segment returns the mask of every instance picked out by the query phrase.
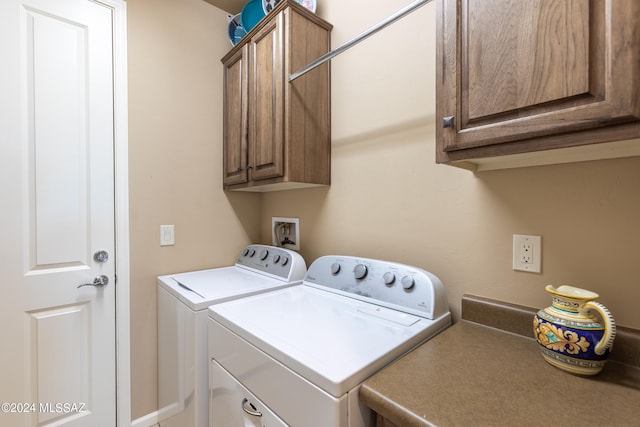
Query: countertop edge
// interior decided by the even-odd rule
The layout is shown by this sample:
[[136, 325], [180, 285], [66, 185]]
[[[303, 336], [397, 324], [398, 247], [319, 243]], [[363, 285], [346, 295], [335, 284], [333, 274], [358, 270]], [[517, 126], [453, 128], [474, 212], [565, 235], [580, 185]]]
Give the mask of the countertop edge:
[[[474, 416], [483, 417], [481, 410], [486, 406], [487, 410], [496, 409], [496, 384], [488, 378], [499, 377], [503, 369], [512, 375], [528, 372], [526, 380], [510, 377], [507, 389], [514, 387], [514, 400], [527, 408], [526, 401], [537, 402], [545, 395], [545, 377], [552, 385], [583, 391], [598, 388], [601, 395], [640, 396], [640, 331], [621, 327], [609, 361], [602, 374], [589, 378], [576, 377], [549, 365], [539, 357], [532, 331], [532, 321], [537, 309], [471, 295], [464, 295], [462, 303], [462, 319], [449, 328], [365, 381], [360, 388], [359, 396], [363, 403], [390, 422], [403, 427], [429, 427], [437, 425], [458, 425], [450, 421], [464, 419], [463, 412], [476, 410]], [[470, 366], [461, 366], [453, 373], [451, 361], [443, 360], [442, 355], [457, 354], [467, 346], [474, 360], [457, 357], [458, 361]], [[639, 410], [626, 402], [627, 398], [620, 398], [624, 401], [615, 403], [617, 416], [624, 412], [631, 420], [640, 416]], [[498, 347], [505, 346], [509, 355], [499, 355], [489, 340]], [[446, 407], [449, 412], [456, 412], [457, 408], [465, 408], [449, 418], [439, 406]], [[579, 404], [591, 409], [594, 405], [593, 401]], [[442, 394], [431, 390], [430, 386], [443, 388]], [[465, 405], [458, 407], [455, 401], [461, 399]], [[477, 425], [483, 425], [481, 419], [475, 419]], [[440, 375], [442, 371], [451, 373], [444, 377]], [[435, 359], [437, 367], [430, 365]], [[439, 411], [438, 417], [431, 415]], [[452, 345], [457, 349], [449, 350]], [[480, 368], [484, 363], [488, 367]]]

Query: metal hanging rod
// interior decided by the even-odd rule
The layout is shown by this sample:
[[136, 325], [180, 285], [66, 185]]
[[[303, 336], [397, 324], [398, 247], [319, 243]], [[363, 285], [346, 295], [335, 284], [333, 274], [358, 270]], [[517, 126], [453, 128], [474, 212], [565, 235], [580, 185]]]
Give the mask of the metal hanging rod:
[[372, 35], [412, 12], [422, 6], [434, 0], [417, 0], [365, 31], [361, 33], [352, 39], [346, 42], [337, 48], [321, 56], [304, 67], [295, 72], [290, 74], [288, 80], [290, 82], [303, 75], [309, 71], [319, 66], [345, 51]]

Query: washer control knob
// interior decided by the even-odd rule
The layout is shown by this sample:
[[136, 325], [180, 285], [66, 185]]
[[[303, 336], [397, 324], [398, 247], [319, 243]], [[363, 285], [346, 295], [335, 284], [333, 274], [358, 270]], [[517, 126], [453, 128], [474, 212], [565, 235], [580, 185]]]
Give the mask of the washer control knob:
[[250, 249], [249, 252], [248, 256], [251, 257], [253, 257], [254, 256], [256, 251], [254, 250], [256, 249]]
[[415, 281], [413, 277], [408, 276], [404, 276], [401, 280], [402, 285], [405, 290], [409, 290], [414, 287], [415, 283]]
[[285, 256], [285, 257], [282, 258], [281, 264], [282, 266], [286, 266], [288, 264], [289, 260], [289, 258]]
[[334, 276], [335, 275], [339, 273], [341, 269], [341, 265], [337, 262], [335, 262], [331, 264], [331, 272]]
[[269, 252], [267, 251], [269, 250], [263, 249], [260, 254], [260, 258], [261, 260], [265, 260], [268, 256]]
[[244, 250], [242, 254], [242, 256], [246, 256], [245, 257], [249, 254], [250, 250], [248, 248], [244, 249]]
[[281, 258], [280, 255], [276, 254], [273, 257], [273, 261], [276, 265], [279, 262]]
[[355, 266], [354, 271], [354, 275], [356, 279], [362, 279], [366, 276], [368, 271], [366, 266], [363, 264], [359, 264]]
[[385, 284], [385, 285], [389, 286], [393, 284], [395, 281], [395, 274], [391, 272], [385, 272], [383, 276], [383, 280]]

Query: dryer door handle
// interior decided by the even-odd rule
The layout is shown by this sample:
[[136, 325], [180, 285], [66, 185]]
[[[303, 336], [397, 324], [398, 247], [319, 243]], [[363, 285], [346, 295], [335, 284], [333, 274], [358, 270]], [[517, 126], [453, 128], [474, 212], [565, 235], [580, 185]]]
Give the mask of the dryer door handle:
[[254, 405], [249, 402], [247, 398], [244, 398], [242, 401], [241, 406], [244, 412], [245, 412], [250, 415], [258, 417], [262, 417], [262, 413], [259, 411], [257, 409]]

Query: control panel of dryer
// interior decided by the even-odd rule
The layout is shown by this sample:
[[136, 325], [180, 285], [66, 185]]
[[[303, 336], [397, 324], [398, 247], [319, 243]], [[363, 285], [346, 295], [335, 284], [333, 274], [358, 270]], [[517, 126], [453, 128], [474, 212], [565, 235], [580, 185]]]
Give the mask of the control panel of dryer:
[[376, 304], [433, 319], [449, 311], [447, 299], [444, 287], [440, 279], [431, 273], [419, 268], [393, 262], [347, 256], [325, 256], [315, 260], [309, 268], [304, 280], [304, 284], [327, 290]]
[[303, 258], [296, 252], [288, 249], [266, 245], [252, 244], [243, 249], [238, 257], [235, 266], [247, 269], [262, 273], [288, 282], [299, 281], [303, 279], [306, 272], [306, 265]]

